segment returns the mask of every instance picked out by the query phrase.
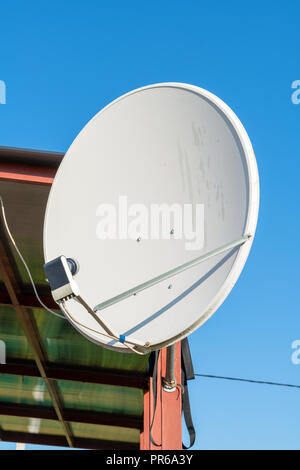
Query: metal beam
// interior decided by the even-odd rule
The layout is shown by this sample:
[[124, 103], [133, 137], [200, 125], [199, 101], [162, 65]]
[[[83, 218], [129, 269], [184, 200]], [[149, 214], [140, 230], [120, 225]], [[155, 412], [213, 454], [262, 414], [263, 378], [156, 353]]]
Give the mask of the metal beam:
[[[90, 383], [134, 388], [146, 390], [149, 386], [149, 378], [143, 375], [139, 375], [136, 373], [124, 373], [124, 371], [112, 370], [106, 370], [78, 367], [74, 367], [66, 365], [56, 365], [49, 363], [44, 364], [46, 374], [48, 379]], [[40, 372], [34, 361], [9, 361], [8, 363], [0, 365], [0, 373], [33, 377], [41, 377]]]
[[19, 320], [29, 344], [32, 350], [34, 358], [40, 373], [45, 382], [49, 394], [50, 394], [54, 408], [58, 418], [62, 425], [67, 442], [70, 447], [74, 447], [74, 443], [70, 427], [68, 423], [64, 421], [62, 414], [62, 406], [61, 401], [56, 383], [48, 379], [46, 373], [45, 364], [47, 361], [47, 356], [42, 345], [43, 344], [39, 334], [37, 326], [33, 315], [30, 311], [23, 308], [20, 304], [18, 298], [20, 294], [20, 290], [18, 286], [15, 274], [9, 260], [8, 252], [8, 248], [5, 248], [5, 244], [0, 237], [0, 270], [1, 276]]
[[21, 149], [9, 147], [0, 147], [0, 180], [15, 181], [25, 183], [47, 185], [51, 185], [58, 167], [61, 162], [64, 155], [63, 153], [42, 151], [26, 149]]
[[[1, 436], [3, 441], [8, 442], [16, 442], [29, 443], [41, 445], [57, 446], [66, 447], [64, 436], [53, 435], [37, 434], [2, 430]], [[74, 446], [77, 448], [86, 449], [109, 450], [138, 450], [139, 448], [138, 444], [118, 441], [113, 441], [93, 439], [78, 437], [74, 437]]]
[[[68, 408], [62, 410], [63, 417], [66, 421], [71, 422], [113, 426], [137, 429], [142, 429], [143, 423], [142, 417], [133, 416], [129, 415], [115, 414], [85, 410], [72, 409]], [[29, 405], [16, 403], [0, 402], [0, 415], [43, 419], [54, 420], [58, 419], [54, 409], [52, 407], [36, 405]]]
[[[31, 294], [19, 293], [18, 297], [18, 301], [21, 307], [28, 308], [38, 308], [43, 309], [43, 308], [38, 301], [35, 295]], [[40, 298], [46, 306], [52, 309], [58, 310], [58, 306], [51, 295], [42, 295], [39, 293]], [[0, 306], [13, 306], [11, 299], [8, 293], [4, 291], [0, 291]], [[37, 285], [37, 291], [39, 292], [42, 290]]]
[[18, 165], [11, 163], [0, 161], [0, 180], [6, 180], [33, 184], [48, 185], [52, 185], [56, 171], [56, 170], [43, 167], [26, 165]]

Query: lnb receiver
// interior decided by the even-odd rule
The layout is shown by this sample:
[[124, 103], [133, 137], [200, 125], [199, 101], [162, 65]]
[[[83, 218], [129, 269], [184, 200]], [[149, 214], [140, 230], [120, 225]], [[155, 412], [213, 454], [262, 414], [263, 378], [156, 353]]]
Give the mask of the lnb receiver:
[[48, 281], [50, 285], [52, 295], [55, 301], [58, 302], [79, 295], [79, 289], [76, 282], [74, 281], [73, 276], [78, 270], [78, 266], [75, 260], [68, 258], [64, 256], [59, 256], [53, 260], [48, 262], [44, 266], [44, 270]]

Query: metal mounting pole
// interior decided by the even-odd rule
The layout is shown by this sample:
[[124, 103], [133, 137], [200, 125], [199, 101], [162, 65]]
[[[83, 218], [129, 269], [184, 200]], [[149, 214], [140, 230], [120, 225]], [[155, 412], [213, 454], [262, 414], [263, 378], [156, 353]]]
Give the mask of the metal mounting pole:
[[167, 348], [166, 369], [166, 375], [163, 379], [163, 387], [164, 391], [168, 392], [172, 392], [176, 390], [176, 386], [177, 384], [175, 378], [175, 343]]

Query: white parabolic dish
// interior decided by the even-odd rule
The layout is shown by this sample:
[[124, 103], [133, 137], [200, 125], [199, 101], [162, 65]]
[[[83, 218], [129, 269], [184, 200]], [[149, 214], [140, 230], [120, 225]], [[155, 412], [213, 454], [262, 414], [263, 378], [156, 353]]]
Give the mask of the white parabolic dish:
[[[187, 336], [207, 320], [221, 304], [235, 284], [249, 253], [256, 227], [259, 203], [259, 181], [255, 157], [248, 135], [237, 117], [227, 105], [211, 93], [195, 86], [179, 83], [160, 83], [135, 90], [110, 103], [86, 125], [71, 145], [60, 166], [51, 189], [46, 212], [44, 230], [44, 250], [46, 262], [62, 255], [78, 260], [80, 268], [75, 278], [83, 298], [92, 307], [197, 257], [247, 235], [252, 237], [242, 245], [226, 251], [97, 313], [114, 332], [144, 341], [149, 341], [152, 349], [158, 349], [171, 344]], [[176, 238], [177, 233], [171, 234], [169, 239], [154, 239], [145, 235], [145, 226], [141, 227], [140, 237], [131, 239], [116, 232], [116, 238], [99, 239], [99, 224], [103, 223], [102, 204], [110, 204], [116, 211], [118, 229], [121, 225], [120, 195], [127, 201], [128, 208], [137, 203], [150, 212], [151, 204], [188, 205], [195, 210], [197, 204], [204, 208], [204, 220], [199, 230], [204, 237], [204, 245], [195, 249], [187, 249], [187, 240]], [[76, 323], [69, 317], [70, 323], [92, 342], [121, 351], [128, 351], [122, 343], [111, 340]], [[100, 325], [75, 301], [70, 299], [68, 309], [78, 322], [100, 332]], [[127, 223], [137, 220], [131, 211]], [[171, 233], [175, 223], [171, 218], [168, 229]], [[113, 226], [113, 219], [107, 219]]]

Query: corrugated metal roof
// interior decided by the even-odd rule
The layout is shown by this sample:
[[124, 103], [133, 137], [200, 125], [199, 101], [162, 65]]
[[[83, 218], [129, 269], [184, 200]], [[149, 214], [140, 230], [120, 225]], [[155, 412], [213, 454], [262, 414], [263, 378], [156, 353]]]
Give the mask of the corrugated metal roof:
[[[66, 321], [55, 317], [38, 306], [26, 273], [4, 231], [0, 227], [0, 339], [6, 344], [6, 365], [0, 365], [0, 439], [58, 445], [94, 448], [139, 448], [140, 431], [143, 423], [143, 389], [148, 387], [147, 370], [148, 357], [115, 352], [97, 346], [83, 337]], [[0, 194], [4, 201], [8, 223], [38, 286], [38, 291], [47, 305], [54, 306], [43, 270], [42, 234], [44, 213], [50, 185], [23, 183], [6, 178], [0, 182]], [[62, 157], [62, 154], [24, 151], [20, 149], [0, 149], [0, 161], [9, 166], [9, 175], [14, 169], [14, 165], [32, 165], [56, 169]]]

